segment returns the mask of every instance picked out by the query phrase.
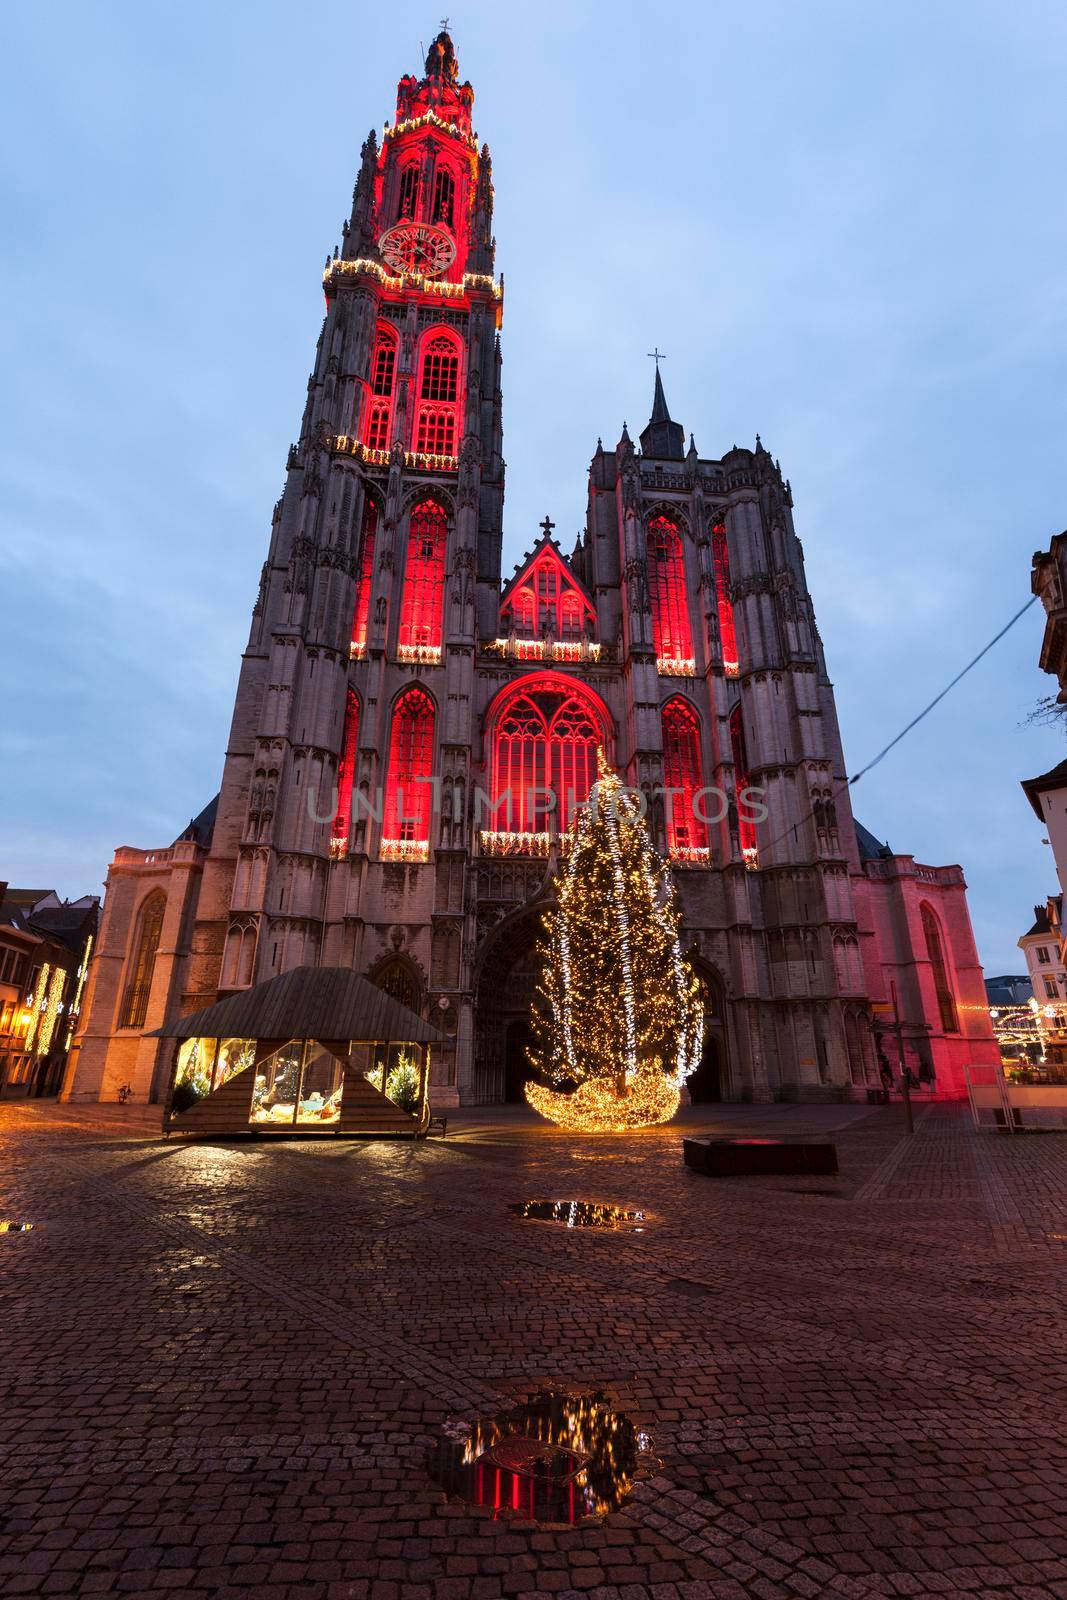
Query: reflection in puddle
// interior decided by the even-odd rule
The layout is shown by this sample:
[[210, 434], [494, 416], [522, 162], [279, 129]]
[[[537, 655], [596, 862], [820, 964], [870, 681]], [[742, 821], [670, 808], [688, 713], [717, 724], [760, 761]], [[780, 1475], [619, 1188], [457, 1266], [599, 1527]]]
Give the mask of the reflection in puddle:
[[630, 1211], [609, 1205], [573, 1200], [548, 1201], [542, 1200], [511, 1204], [509, 1209], [523, 1218], [555, 1222], [571, 1228], [592, 1227], [641, 1232], [647, 1215], [642, 1211]]
[[494, 1516], [520, 1517], [543, 1522], [572, 1524], [615, 1511], [630, 1491], [636, 1476], [654, 1468], [648, 1435], [637, 1431], [628, 1417], [613, 1410], [602, 1395], [578, 1396], [549, 1391], [494, 1418], [446, 1430], [453, 1436], [440, 1441], [427, 1466], [431, 1477], [465, 1503], [492, 1508]]
[[22, 1222], [6, 1220], [0, 1220], [0, 1233], [32, 1231], [36, 1225], [29, 1222]]

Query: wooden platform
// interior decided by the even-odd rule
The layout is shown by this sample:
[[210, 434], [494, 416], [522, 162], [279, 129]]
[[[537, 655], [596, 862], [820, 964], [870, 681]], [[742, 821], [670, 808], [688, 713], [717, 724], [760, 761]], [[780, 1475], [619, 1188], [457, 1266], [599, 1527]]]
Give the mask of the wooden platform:
[[838, 1172], [837, 1148], [831, 1141], [819, 1140], [815, 1141], [759, 1139], [687, 1139], [683, 1141], [685, 1163], [691, 1170], [712, 1176], [777, 1175], [832, 1175]]

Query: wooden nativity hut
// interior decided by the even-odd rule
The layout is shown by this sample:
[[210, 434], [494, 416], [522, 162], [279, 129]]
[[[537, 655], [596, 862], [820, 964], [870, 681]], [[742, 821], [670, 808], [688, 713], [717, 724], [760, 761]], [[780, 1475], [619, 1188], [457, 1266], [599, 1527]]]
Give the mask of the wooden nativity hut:
[[163, 1116], [164, 1132], [206, 1136], [259, 1135], [421, 1137], [429, 1129], [429, 1050], [445, 1037], [423, 1018], [349, 969], [303, 966], [233, 995], [157, 1029], [156, 1036], [174, 1040], [174, 1058]]

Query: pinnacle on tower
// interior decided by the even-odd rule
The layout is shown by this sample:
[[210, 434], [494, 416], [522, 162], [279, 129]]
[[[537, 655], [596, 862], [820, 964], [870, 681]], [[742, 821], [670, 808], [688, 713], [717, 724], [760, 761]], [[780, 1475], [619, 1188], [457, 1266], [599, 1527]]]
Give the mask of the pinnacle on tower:
[[671, 419], [657, 362], [652, 413], [648, 424], [639, 437], [643, 455], [657, 459], [682, 461], [685, 455], [684, 430], [682, 426]]

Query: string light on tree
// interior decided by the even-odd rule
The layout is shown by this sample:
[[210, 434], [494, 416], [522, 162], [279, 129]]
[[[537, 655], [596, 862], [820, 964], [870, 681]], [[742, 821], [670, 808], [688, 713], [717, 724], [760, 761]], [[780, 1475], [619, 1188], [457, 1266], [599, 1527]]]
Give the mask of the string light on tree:
[[527, 1099], [546, 1119], [578, 1131], [622, 1131], [668, 1121], [679, 1107], [681, 1086], [699, 1064], [703, 1026], [697, 980], [681, 953], [674, 890], [667, 864], [655, 853], [637, 803], [598, 751], [598, 780], [572, 824], [565, 867], [557, 880], [556, 907], [547, 914], [542, 944], [543, 976], [534, 1008], [535, 1064], [545, 1082], [527, 1084]]

